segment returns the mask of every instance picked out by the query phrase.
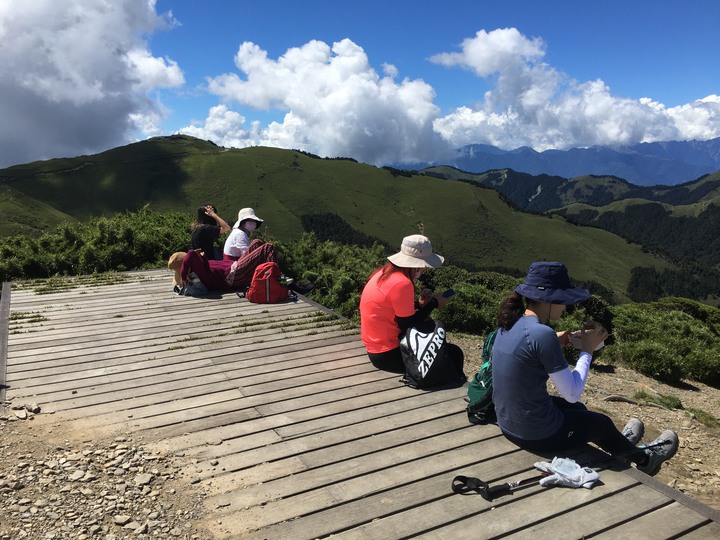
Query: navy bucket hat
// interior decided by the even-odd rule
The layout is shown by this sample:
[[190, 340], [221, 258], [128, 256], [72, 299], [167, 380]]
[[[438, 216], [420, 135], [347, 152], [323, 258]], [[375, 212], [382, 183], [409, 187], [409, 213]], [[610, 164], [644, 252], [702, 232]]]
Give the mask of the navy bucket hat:
[[524, 282], [514, 290], [527, 299], [552, 304], [574, 305], [587, 299], [591, 295], [587, 290], [573, 286], [570, 281], [566, 266], [559, 262], [534, 262], [530, 266]]

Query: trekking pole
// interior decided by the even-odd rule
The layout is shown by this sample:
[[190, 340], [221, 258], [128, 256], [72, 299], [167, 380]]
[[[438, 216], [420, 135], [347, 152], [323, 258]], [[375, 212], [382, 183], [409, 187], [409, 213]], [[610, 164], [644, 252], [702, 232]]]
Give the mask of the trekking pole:
[[526, 479], [511, 482], [507, 482], [499, 485], [491, 486], [488, 483], [473, 477], [468, 477], [461, 475], [454, 477], [452, 484], [452, 489], [454, 493], [465, 495], [470, 491], [474, 491], [481, 495], [487, 501], [491, 501], [496, 497], [511, 493], [514, 491], [528, 487], [539, 483], [541, 479], [549, 475], [549, 473], [542, 473], [542, 474]]
[[633, 450], [626, 451], [615, 454], [611, 454], [591, 461], [582, 467], [594, 467], [598, 464], [602, 463], [627, 456], [635, 453], [640, 450], [644, 450], [654, 448], [671, 444], [671, 440], [663, 440], [656, 443], [645, 445], [638, 446]]
[[[459, 475], [454, 478], [451, 485], [452, 491], [457, 494], [467, 495], [472, 490], [481, 495], [485, 500], [490, 501], [497, 497], [512, 493], [512, 492], [539, 484], [542, 479], [550, 475], [550, 473], [545, 472], [538, 475], [525, 479], [505, 483], [493, 486], [477, 478]], [[648, 449], [666, 445], [672, 442], [668, 440], [664, 440], [653, 444], [643, 446], [639, 446], [634, 450], [622, 452], [594, 460], [581, 467], [593, 467], [598, 464], [635, 453], [636, 451]]]

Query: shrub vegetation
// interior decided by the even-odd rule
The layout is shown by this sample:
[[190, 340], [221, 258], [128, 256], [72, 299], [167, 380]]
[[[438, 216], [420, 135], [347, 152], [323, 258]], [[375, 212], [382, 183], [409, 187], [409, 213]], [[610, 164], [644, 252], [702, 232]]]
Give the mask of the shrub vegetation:
[[[607, 327], [611, 335], [599, 356], [606, 362], [624, 365], [662, 381], [676, 385], [685, 379], [720, 387], [720, 310], [687, 298], [671, 297], [648, 303], [609, 304], [604, 295], [592, 297], [581, 306], [570, 310], [557, 325], [558, 330], [577, 329], [584, 320], [593, 318]], [[164, 267], [170, 254], [188, 249], [191, 216], [181, 213], [159, 213], [146, 207], [141, 211], [91, 219], [87, 222], [63, 224], [54, 231], [34, 237], [17, 236], [0, 239], [0, 279], [4, 281]], [[318, 239], [315, 234], [306, 233], [299, 240], [284, 242], [273, 240], [278, 248], [281, 265], [285, 273], [315, 284], [314, 300], [357, 322], [359, 300], [363, 285], [373, 270], [384, 264], [389, 249], [379, 243], [363, 246]], [[456, 297], [441, 314], [448, 330], [483, 335], [494, 327], [498, 303], [521, 282], [522, 278], [498, 272], [476, 272], [446, 264], [440, 268], [423, 276], [421, 286], [441, 290], [452, 287], [456, 292]], [[577, 351], [567, 350], [568, 360], [574, 360]]]

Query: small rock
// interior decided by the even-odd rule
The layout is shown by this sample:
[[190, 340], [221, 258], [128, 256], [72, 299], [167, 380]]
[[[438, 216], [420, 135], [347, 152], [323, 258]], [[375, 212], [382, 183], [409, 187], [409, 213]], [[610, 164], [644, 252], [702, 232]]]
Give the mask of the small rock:
[[28, 404], [25, 404], [24, 407], [27, 411], [36, 414], [40, 413], [41, 409], [37, 403], [32, 403]]
[[143, 486], [148, 484], [151, 483], [154, 478], [155, 477], [151, 474], [147, 473], [137, 474], [134, 480], [135, 484], [139, 486]]
[[130, 522], [132, 520], [131, 516], [122, 514], [121, 515], [117, 515], [113, 517], [113, 522], [118, 525], [123, 526]]

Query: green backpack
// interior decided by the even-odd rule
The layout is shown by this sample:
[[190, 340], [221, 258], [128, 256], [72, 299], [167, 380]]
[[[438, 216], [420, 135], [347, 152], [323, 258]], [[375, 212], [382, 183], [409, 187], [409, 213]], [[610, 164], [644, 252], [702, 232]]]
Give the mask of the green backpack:
[[478, 371], [469, 384], [468, 388], [466, 401], [468, 402], [466, 410], [469, 421], [474, 424], [483, 424], [495, 421], [494, 408], [492, 398], [493, 389], [492, 380], [492, 352], [493, 346], [498, 330], [496, 329], [491, 332], [485, 338], [481, 355], [482, 363]]

